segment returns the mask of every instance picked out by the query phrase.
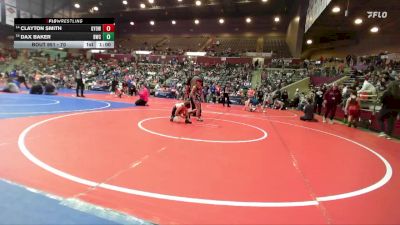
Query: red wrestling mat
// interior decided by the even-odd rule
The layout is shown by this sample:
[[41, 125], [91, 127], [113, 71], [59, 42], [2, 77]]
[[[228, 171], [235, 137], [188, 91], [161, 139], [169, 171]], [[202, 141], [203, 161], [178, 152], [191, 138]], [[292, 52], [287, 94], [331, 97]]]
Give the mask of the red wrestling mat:
[[[360, 224], [400, 224], [397, 206], [400, 195], [398, 191], [399, 178], [399, 143], [377, 138], [372, 134], [338, 125], [300, 122], [294, 112], [268, 110], [266, 114], [243, 112], [240, 107], [224, 108], [220, 105], [204, 105], [204, 123], [193, 121], [192, 125], [171, 123], [168, 119], [173, 102], [165, 99], [151, 99], [150, 106], [97, 112], [84, 112], [72, 114], [1, 120], [0, 129], [0, 177], [31, 187], [67, 198], [78, 198], [85, 201], [131, 214], [143, 219], [162, 224], [325, 224], [333, 223]], [[108, 96], [95, 96], [104, 100]], [[121, 101], [132, 101], [124, 97]]]

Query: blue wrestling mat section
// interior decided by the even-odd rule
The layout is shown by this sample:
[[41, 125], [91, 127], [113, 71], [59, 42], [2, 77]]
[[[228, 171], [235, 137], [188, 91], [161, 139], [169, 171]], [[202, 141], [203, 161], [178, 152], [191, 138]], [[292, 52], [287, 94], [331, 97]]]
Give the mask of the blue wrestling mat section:
[[62, 205], [60, 200], [47, 197], [41, 194], [29, 191], [22, 187], [11, 184], [0, 180], [0, 192], [2, 193], [0, 196], [0, 219], [1, 217], [0, 224], [28, 224], [32, 225], [41, 224], [84, 224], [103, 225], [120, 224], [80, 211], [76, 210], [67, 206]]
[[0, 118], [10, 118], [32, 116], [60, 113], [68, 113], [99, 110], [134, 107], [134, 104], [121, 103], [82, 98], [58, 96], [39, 95], [19, 94], [0, 94]]

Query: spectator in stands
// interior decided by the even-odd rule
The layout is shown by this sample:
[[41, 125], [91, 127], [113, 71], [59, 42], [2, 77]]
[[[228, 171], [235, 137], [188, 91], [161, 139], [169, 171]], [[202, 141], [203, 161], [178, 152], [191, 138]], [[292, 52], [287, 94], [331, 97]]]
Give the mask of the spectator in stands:
[[324, 99], [325, 113], [323, 117], [323, 121], [325, 124], [326, 120], [326, 119], [329, 115], [330, 120], [330, 124], [333, 124], [333, 120], [336, 113], [336, 111], [337, 105], [341, 103], [341, 99], [342, 97], [337, 85], [338, 84], [333, 84], [333, 87], [326, 92], [324, 96]]
[[351, 127], [352, 125], [356, 128], [358, 124], [357, 123], [358, 119], [359, 121], [360, 113], [360, 104], [358, 99], [357, 98], [356, 91], [352, 91], [351, 95], [347, 98], [344, 109], [345, 113], [345, 115], [347, 115], [348, 126]]
[[7, 83], [6, 87], [4, 87], [2, 91], [4, 92], [11, 93], [19, 93], [19, 89], [17, 85], [15, 84], [11, 78], [10, 77], [7, 81]]
[[[396, 118], [399, 114], [400, 110], [400, 81], [392, 81], [388, 86], [388, 88], [384, 93], [381, 98], [382, 106], [379, 116], [379, 121], [381, 128], [381, 133], [378, 135], [381, 137], [385, 137], [389, 139], [391, 138], [393, 131]], [[385, 130], [385, 127], [385, 119], [387, 122], [387, 126]]]
[[291, 103], [291, 107], [297, 108], [299, 104], [300, 100], [300, 95], [299, 88], [296, 88], [296, 90], [294, 96], [294, 97]]
[[300, 120], [307, 121], [312, 121], [316, 122], [318, 120], [314, 119], [314, 105], [312, 104], [312, 100], [311, 98], [307, 98], [306, 101], [306, 103], [304, 107], [304, 115], [300, 117]]
[[376, 95], [376, 89], [373, 84], [372, 85], [369, 81], [370, 77], [368, 76], [366, 76], [363, 84], [361, 89], [357, 92], [361, 95]]
[[130, 82], [128, 82], [128, 88], [130, 97], [131, 96], [135, 95], [136, 97], [137, 93], [136, 86], [134, 85], [132, 81]]

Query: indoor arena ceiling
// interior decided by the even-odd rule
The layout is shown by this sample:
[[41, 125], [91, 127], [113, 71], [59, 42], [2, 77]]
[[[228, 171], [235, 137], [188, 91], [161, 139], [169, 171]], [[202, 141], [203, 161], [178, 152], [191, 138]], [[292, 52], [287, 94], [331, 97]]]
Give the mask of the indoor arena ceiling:
[[[200, 0], [201, 5], [196, 7], [196, 0], [154, 0], [154, 3], [148, 3], [153, 0], [128, 0], [124, 5], [122, 0], [116, 0], [112, 1], [106, 0], [99, 1], [95, 0], [86, 0], [79, 2], [80, 6], [78, 11], [81, 12], [81, 16], [91, 16], [114, 17], [120, 22], [127, 22], [133, 20], [137, 22], [153, 20], [160, 21], [165, 21], [173, 19], [180, 20], [190, 20], [194, 18], [204, 19], [224, 17], [224, 18], [237, 17], [244, 17], [249, 16], [253, 17], [270, 15], [271, 17], [276, 16], [284, 17], [289, 15], [292, 9], [296, 7], [300, 0], [212, 0]], [[98, 7], [98, 11], [93, 10], [94, 5]], [[141, 8], [139, 4], [144, 4], [146, 8]]]
[[[353, 39], [351, 40], [358, 40], [369, 36], [370, 35], [391, 35], [400, 37], [400, 10], [400, 0], [337, 0], [333, 0], [324, 11], [306, 34], [306, 38], [312, 39], [314, 43], [325, 43], [333, 41]], [[384, 12], [388, 13], [386, 18], [378, 18], [378, 14], [375, 14], [375, 18], [368, 18], [368, 11], [375, 12], [380, 12], [380, 17], [384, 17]], [[374, 34], [370, 31], [375, 25], [380, 30]], [[340, 12], [335, 13], [331, 10], [335, 7], [340, 7]], [[363, 23], [356, 24], [355, 19], [361, 19]], [[348, 5], [348, 13], [346, 17], [345, 13]]]

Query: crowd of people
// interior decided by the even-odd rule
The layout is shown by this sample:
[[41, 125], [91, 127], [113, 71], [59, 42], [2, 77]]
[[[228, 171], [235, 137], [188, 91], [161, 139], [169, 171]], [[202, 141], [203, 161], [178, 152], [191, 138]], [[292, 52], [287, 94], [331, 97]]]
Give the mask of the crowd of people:
[[[104, 60], [87, 59], [82, 56], [50, 60], [45, 58], [38, 52], [32, 52], [30, 58], [10, 71], [6, 71], [1, 74], [4, 83], [3, 91], [17, 93], [22, 85], [32, 94], [57, 94], [57, 88], [75, 88], [77, 97], [84, 97], [83, 89], [109, 91], [119, 97], [126, 95], [140, 95], [138, 105], [146, 105], [150, 93], [160, 96], [164, 93], [168, 93], [168, 97], [180, 99], [187, 99], [187, 87], [189, 80], [196, 76], [202, 79], [202, 87], [195, 93], [201, 93], [201, 101], [226, 104], [228, 108], [234, 99], [240, 99], [234, 103], [244, 104], [246, 110], [254, 111], [258, 108], [263, 111], [269, 108], [282, 110], [292, 108], [305, 111], [304, 120], [315, 120], [312, 113], [323, 114], [323, 121], [332, 123], [338, 106], [344, 110], [349, 126], [357, 126], [357, 122], [361, 108], [360, 99], [383, 96], [381, 102], [392, 108], [399, 106], [389, 104], [387, 99], [396, 99], [396, 85], [391, 84], [400, 79], [396, 69], [400, 66], [399, 62], [391, 61], [381, 57], [356, 57], [350, 56], [345, 59], [320, 59], [319, 68], [329, 69], [336, 75], [340, 75], [344, 72], [344, 68], [351, 68], [356, 81], [350, 85], [311, 87], [310, 91], [296, 90], [291, 100], [285, 86], [306, 77], [315, 70], [315, 63], [305, 60], [301, 67], [310, 69], [287, 69], [294, 66], [284, 60], [273, 60], [269, 66], [283, 63], [282, 70], [271, 70], [265, 67], [262, 71], [262, 82], [253, 90], [251, 82], [253, 71], [252, 65], [237, 65], [221, 64], [207, 67], [198, 65], [190, 61], [157, 64], [119, 61], [114, 59]], [[392, 120], [393, 114], [388, 113], [387, 119]], [[390, 127], [386, 135], [391, 136]], [[392, 93], [391, 97], [387, 97], [387, 93]], [[365, 78], [361, 83], [360, 77]], [[384, 105], [382, 110], [388, 109]]]

